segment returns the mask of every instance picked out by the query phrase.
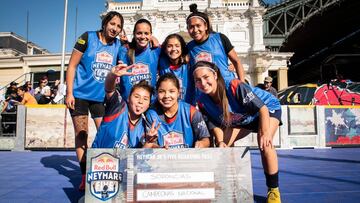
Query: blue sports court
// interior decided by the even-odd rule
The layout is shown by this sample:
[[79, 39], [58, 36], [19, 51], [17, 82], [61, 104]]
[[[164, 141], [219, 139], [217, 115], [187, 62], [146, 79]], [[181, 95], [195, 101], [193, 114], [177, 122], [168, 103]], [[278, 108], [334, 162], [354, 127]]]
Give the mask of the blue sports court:
[[[282, 201], [286, 203], [307, 202], [327, 203], [352, 202], [360, 202], [360, 148], [329, 148], [327, 149], [302, 149], [278, 150], [280, 178], [280, 182]], [[70, 202], [76, 202], [83, 194], [78, 192], [77, 188], [80, 181], [80, 172], [74, 151], [36, 151], [14, 152], [4, 151], [0, 153], [0, 170], [2, 174], [0, 178], [0, 202], [19, 202], [24, 203], [59, 202], [63, 203]], [[251, 150], [252, 169], [254, 196], [254, 202], [264, 202], [266, 198], [266, 191], [265, 180], [258, 150]]]

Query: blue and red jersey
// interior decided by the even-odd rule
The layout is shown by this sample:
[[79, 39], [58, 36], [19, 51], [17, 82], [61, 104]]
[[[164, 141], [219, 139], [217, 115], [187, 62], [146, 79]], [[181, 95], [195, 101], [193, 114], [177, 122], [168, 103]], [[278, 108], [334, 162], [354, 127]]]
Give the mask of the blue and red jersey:
[[145, 121], [141, 117], [136, 124], [132, 124], [129, 120], [128, 113], [128, 107], [126, 103], [116, 90], [110, 99], [106, 99], [106, 104], [105, 115], [92, 145], [93, 148], [122, 148], [120, 149], [129, 148], [138, 148], [142, 146], [140, 140], [144, 138], [145, 134]]
[[194, 147], [195, 142], [202, 139], [210, 136], [206, 125], [204, 121], [201, 113], [193, 106], [189, 104], [179, 100], [178, 107], [178, 111], [176, 115], [171, 118], [167, 118], [161, 108], [157, 105], [148, 110], [146, 115], [148, 123], [152, 124], [154, 121], [156, 127], [160, 123], [160, 127], [158, 131], [158, 143], [160, 147], [168, 146], [170, 148], [189, 148]]
[[86, 49], [81, 58], [80, 62], [77, 67], [74, 80], [73, 93], [74, 97], [87, 100], [99, 102], [103, 102], [105, 97], [104, 84], [105, 79], [107, 75], [111, 70], [111, 68], [117, 64], [117, 57], [121, 44], [118, 39], [114, 39], [113, 43], [104, 45], [99, 39], [95, 31], [90, 31], [92, 32], [88, 32], [88, 41], [83, 43], [88, 43]]
[[[248, 125], [259, 117], [259, 109], [265, 105], [271, 111], [280, 110], [281, 108], [280, 104], [278, 99], [268, 92], [256, 87], [253, 87], [245, 83], [243, 83], [237, 79], [233, 79], [230, 83], [226, 91], [229, 107], [229, 111], [231, 115], [231, 123], [227, 124], [231, 127], [239, 127]], [[205, 114], [210, 122], [216, 126], [220, 126], [225, 125], [223, 113], [222, 109], [218, 104], [214, 103], [210, 96], [204, 93], [201, 93], [197, 101], [200, 109]]]

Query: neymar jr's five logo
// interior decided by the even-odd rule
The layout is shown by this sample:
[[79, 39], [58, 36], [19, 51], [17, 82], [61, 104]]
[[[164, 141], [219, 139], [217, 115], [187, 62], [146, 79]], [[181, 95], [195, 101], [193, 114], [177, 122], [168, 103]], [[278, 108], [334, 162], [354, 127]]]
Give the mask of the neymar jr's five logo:
[[100, 52], [96, 53], [95, 60], [96, 61], [92, 63], [93, 75], [94, 79], [100, 82], [104, 82], [107, 75], [110, 71], [113, 65], [113, 59], [114, 57], [109, 53], [105, 51]]
[[119, 190], [119, 186], [122, 181], [123, 175], [119, 170], [119, 159], [115, 157], [108, 153], [103, 153], [91, 159], [90, 172], [87, 173], [87, 181], [89, 184], [89, 188], [92, 195], [101, 200], [105, 201], [115, 196]]

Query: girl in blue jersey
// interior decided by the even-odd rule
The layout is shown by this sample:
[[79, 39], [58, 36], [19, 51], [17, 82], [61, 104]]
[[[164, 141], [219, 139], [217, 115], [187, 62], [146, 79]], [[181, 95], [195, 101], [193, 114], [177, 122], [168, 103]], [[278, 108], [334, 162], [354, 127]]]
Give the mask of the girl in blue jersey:
[[107, 74], [117, 62], [117, 57], [119, 49], [121, 45], [120, 41], [116, 38], [122, 30], [124, 20], [121, 14], [111, 11], [103, 18], [101, 30], [85, 32], [78, 40], [75, 45], [68, 65], [66, 77], [67, 90], [66, 99], [66, 104], [70, 111], [72, 117], [75, 133], [75, 145], [77, 157], [80, 163], [80, 167], [82, 175], [82, 181], [78, 190], [85, 190], [86, 153], [88, 132], [88, 113], [90, 112], [97, 128], [100, 126], [104, 112], [104, 108], [103, 103], [105, 95], [104, 86], [104, 82]]
[[213, 32], [208, 16], [204, 13], [197, 11], [197, 4], [191, 4], [190, 7], [191, 14], [187, 18], [187, 26], [188, 32], [193, 39], [193, 41], [189, 42], [188, 46], [190, 58], [190, 65], [193, 66], [196, 62], [201, 61], [206, 61], [214, 63], [220, 68], [220, 71], [225, 80], [226, 84], [236, 77], [233, 72], [229, 68], [228, 58], [231, 61], [235, 68], [238, 77], [241, 81], [245, 82], [245, 76], [244, 69], [239, 58], [236, 53], [233, 46], [228, 38], [224, 34], [220, 33]]
[[111, 73], [108, 74], [105, 83], [106, 99], [106, 103], [105, 115], [92, 145], [93, 148], [138, 148], [142, 146], [140, 140], [145, 138], [145, 123], [141, 115], [148, 109], [150, 105], [152, 89], [145, 80], [143, 80], [133, 86], [130, 92], [128, 103], [120, 96], [119, 92], [115, 90], [115, 81], [118, 77], [122, 77], [126, 75], [132, 75], [132, 72], [126, 72], [135, 66], [128, 66], [127, 68], [125, 64], [120, 64], [114, 67], [113, 66]]
[[188, 53], [185, 41], [180, 35], [176, 34], [171, 34], [167, 36], [163, 43], [159, 63], [159, 74], [160, 76], [166, 73], [173, 73], [178, 79], [180, 83], [180, 98], [186, 102], [192, 104], [194, 103], [193, 99], [195, 94], [195, 89], [193, 83], [191, 83], [192, 77], [188, 63], [187, 55]]
[[144, 147], [155, 148], [159, 147], [174, 148], [188, 148], [192, 147], [201, 148], [210, 146], [209, 133], [207, 127], [200, 112], [193, 106], [179, 99], [180, 93], [180, 87], [178, 79], [171, 73], [167, 73], [159, 77], [156, 87], [158, 96], [157, 101], [152, 108], [149, 109], [146, 114], [148, 122], [152, 124], [152, 130], [157, 125], [157, 139], [148, 138]]
[[[209, 129], [215, 136], [218, 147], [225, 147], [232, 146], [235, 141], [242, 138], [254, 130], [258, 133], [258, 145], [261, 151], [262, 161], [266, 178], [266, 183], [269, 189], [268, 194], [268, 202], [280, 202], [280, 193], [278, 187], [278, 164], [277, 155], [272, 143], [273, 138], [278, 128], [281, 118], [281, 107], [278, 99], [266, 91], [256, 88], [251, 87], [237, 79], [232, 80], [229, 85], [226, 85], [223, 78], [220, 73], [219, 68], [214, 64], [209, 62], [201, 61], [195, 64], [193, 73], [196, 87], [201, 91], [198, 101], [199, 108], [205, 115]], [[241, 128], [236, 130], [235, 128]]]
[[133, 75], [129, 76], [124, 76], [120, 78], [121, 81], [119, 87], [121, 96], [126, 100], [129, 96], [130, 91], [132, 86], [142, 80], [146, 80], [151, 86], [155, 86], [156, 82], [158, 61], [161, 49], [162, 48], [156, 47], [156, 48], [151, 46], [152, 28], [151, 24], [148, 20], [144, 19], [140, 19], [135, 23], [132, 42], [129, 45], [127, 52], [119, 52], [119, 60], [128, 65], [134, 64], [138, 65], [132, 69]]

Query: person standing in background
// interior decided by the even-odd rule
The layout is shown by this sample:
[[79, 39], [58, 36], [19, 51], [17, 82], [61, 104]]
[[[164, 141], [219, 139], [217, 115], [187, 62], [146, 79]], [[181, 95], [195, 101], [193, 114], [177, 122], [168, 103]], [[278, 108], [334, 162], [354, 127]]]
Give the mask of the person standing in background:
[[265, 76], [264, 83], [262, 84], [260, 84], [256, 86], [264, 90], [269, 92], [277, 98], [278, 98], [277, 90], [273, 87], [272, 86], [273, 78], [269, 76], [267, 76], [266, 78]]

